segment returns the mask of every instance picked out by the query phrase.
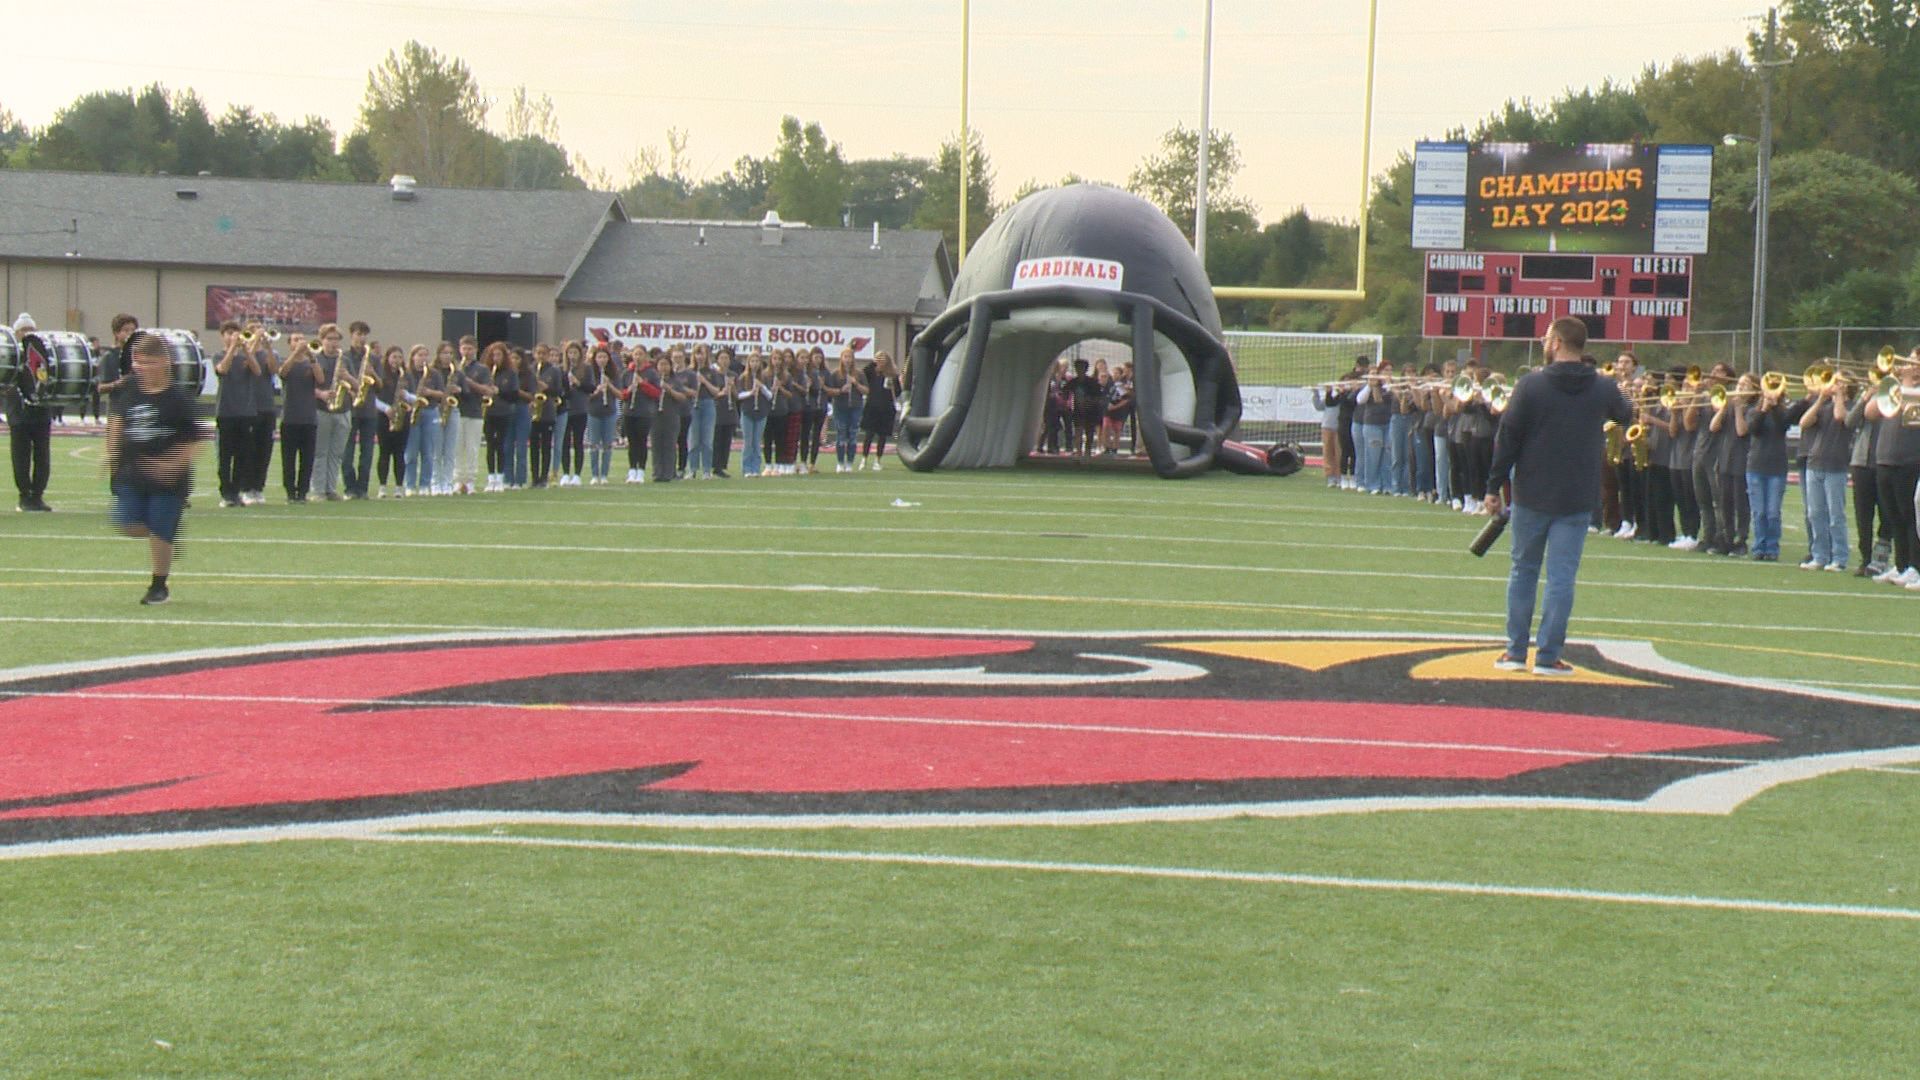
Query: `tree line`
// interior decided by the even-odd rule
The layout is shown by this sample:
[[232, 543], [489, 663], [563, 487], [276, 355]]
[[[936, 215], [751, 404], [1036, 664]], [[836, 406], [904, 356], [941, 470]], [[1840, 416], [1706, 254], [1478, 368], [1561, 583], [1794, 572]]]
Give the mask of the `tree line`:
[[[410, 41], [371, 70], [356, 127], [342, 139], [318, 116], [292, 124], [237, 104], [216, 119], [192, 90], [99, 91], [81, 96], [37, 131], [0, 109], [0, 164], [16, 168], [375, 182], [403, 172], [427, 185], [617, 190], [632, 217], [753, 219], [768, 211], [813, 225], [933, 229], [957, 241], [961, 140], [949, 136], [931, 154], [850, 160], [817, 122], [783, 116], [765, 155], [745, 155], [717, 177], [692, 175], [689, 132], [676, 128], [626, 162], [622, 179], [562, 147], [552, 101], [520, 88], [504, 103], [502, 131], [487, 126], [493, 106], [464, 62]], [[1757, 134], [1760, 58], [1786, 61], [1774, 69], [1769, 295], [1773, 325], [1902, 325], [1920, 315], [1920, 0], [1787, 0], [1781, 22], [1720, 53], [1648, 66], [1635, 78], [1566, 93], [1543, 105], [1517, 100], [1473, 124], [1431, 134], [1446, 139], [1559, 142], [1721, 142], [1723, 136]], [[1232, 189], [1243, 155], [1229, 131], [1210, 133], [1208, 270], [1216, 284], [1342, 288], [1354, 282], [1357, 223], [1295, 209], [1271, 221]], [[1420, 254], [1410, 248], [1412, 161], [1410, 147], [1374, 179], [1368, 212], [1368, 299], [1342, 303], [1228, 303], [1222, 309], [1229, 327], [1380, 332], [1409, 357], [1418, 343], [1423, 275]], [[1757, 154], [1743, 139], [1716, 153], [1710, 248], [1695, 273], [1695, 329], [1745, 327], [1749, 312]], [[1184, 232], [1192, 232], [1198, 132], [1182, 124], [1167, 132], [1120, 184], [1160, 205]], [[1087, 179], [1028, 180], [1000, 199], [993, 161], [977, 133], [969, 133], [968, 241], [976, 240], [998, 211], [1037, 189]]]

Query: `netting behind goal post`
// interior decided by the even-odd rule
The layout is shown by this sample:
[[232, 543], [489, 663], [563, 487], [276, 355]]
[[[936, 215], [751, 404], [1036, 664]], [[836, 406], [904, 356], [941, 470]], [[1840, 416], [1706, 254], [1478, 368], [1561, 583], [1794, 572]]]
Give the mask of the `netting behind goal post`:
[[1310, 400], [1313, 387], [1346, 375], [1358, 355], [1377, 362], [1382, 352], [1381, 335], [1355, 334], [1229, 331], [1224, 335], [1234, 362], [1243, 400], [1243, 415], [1237, 438], [1249, 442], [1285, 441], [1318, 448], [1321, 415]]

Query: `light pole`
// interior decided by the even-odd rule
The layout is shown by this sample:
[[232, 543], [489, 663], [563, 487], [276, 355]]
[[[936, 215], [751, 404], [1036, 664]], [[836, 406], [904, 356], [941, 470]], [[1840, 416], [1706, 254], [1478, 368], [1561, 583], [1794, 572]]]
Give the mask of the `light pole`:
[[1213, 32], [1213, 0], [1205, 0], [1203, 35], [1203, 74], [1201, 92], [1200, 126], [1198, 135], [1194, 230], [1194, 247], [1201, 266], [1205, 268], [1210, 144], [1210, 96]]
[[1723, 136], [1723, 144], [1730, 146], [1742, 141], [1758, 143], [1754, 262], [1749, 351], [1749, 371], [1757, 375], [1763, 369], [1766, 308], [1766, 274], [1770, 204], [1770, 170], [1773, 136], [1771, 113], [1771, 84], [1774, 69], [1785, 66], [1789, 61], [1773, 59], [1777, 25], [1775, 12], [1769, 10], [1763, 56], [1754, 63], [1761, 80], [1760, 137], [1729, 134]]

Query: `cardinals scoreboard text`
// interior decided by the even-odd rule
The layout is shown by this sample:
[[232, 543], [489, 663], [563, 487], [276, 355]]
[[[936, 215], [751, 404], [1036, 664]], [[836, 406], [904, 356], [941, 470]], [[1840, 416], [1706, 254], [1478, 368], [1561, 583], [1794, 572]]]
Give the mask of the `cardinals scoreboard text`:
[[1475, 253], [1430, 251], [1426, 253], [1423, 332], [1426, 337], [1504, 340], [1539, 340], [1553, 320], [1564, 315], [1582, 319], [1594, 341], [1684, 343], [1689, 340], [1693, 257], [1670, 255]]

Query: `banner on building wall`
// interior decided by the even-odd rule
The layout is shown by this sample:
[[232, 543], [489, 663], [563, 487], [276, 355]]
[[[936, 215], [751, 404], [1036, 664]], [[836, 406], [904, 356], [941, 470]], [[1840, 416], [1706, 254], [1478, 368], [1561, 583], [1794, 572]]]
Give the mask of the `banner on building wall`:
[[210, 286], [206, 286], [206, 329], [216, 329], [227, 320], [238, 322], [258, 321], [268, 328], [289, 332], [313, 333], [322, 324], [338, 322], [338, 295], [336, 290], [241, 286]]
[[857, 359], [865, 360], [873, 357], [876, 337], [875, 327], [837, 326], [806, 323], [754, 323], [637, 316], [629, 318], [585, 318], [585, 334], [590, 341], [607, 344], [618, 339], [625, 348], [667, 348], [677, 344], [726, 346], [738, 353], [763, 350], [820, 348], [831, 361], [844, 348], [852, 348]]

